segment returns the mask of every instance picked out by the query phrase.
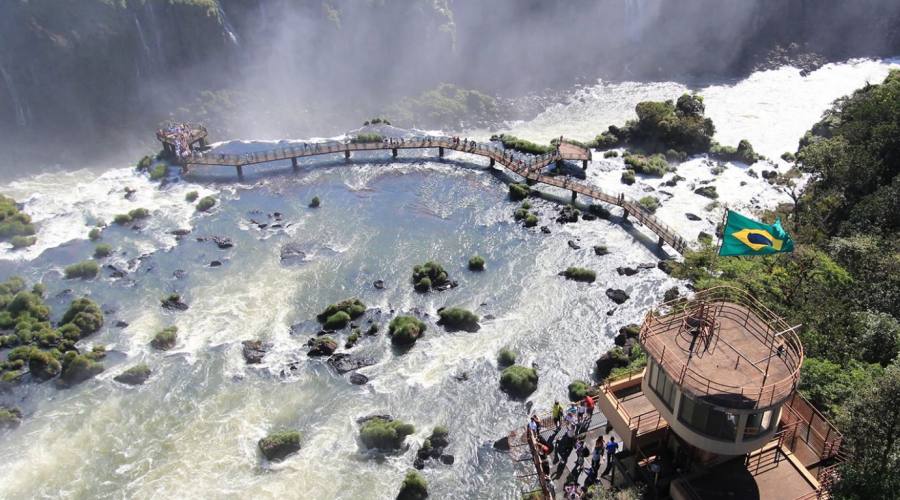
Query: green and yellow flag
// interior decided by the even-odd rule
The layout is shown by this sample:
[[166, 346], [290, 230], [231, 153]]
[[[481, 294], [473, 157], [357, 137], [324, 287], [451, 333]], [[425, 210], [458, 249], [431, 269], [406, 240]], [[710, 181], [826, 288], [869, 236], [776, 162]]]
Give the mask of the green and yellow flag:
[[729, 209], [723, 233], [723, 239], [719, 254], [721, 256], [760, 255], [784, 252], [791, 252], [795, 249], [792, 239], [784, 230], [781, 225], [780, 218], [776, 220], [774, 224], [769, 225], [753, 220]]

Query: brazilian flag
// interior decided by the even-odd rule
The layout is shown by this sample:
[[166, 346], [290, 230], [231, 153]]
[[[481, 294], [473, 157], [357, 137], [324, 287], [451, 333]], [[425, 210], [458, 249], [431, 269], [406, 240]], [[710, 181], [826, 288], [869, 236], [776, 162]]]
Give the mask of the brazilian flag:
[[726, 222], [723, 233], [723, 241], [719, 252], [719, 256], [760, 255], [794, 251], [794, 246], [792, 239], [784, 230], [781, 225], [780, 218], [776, 220], [774, 224], [769, 225], [753, 220], [733, 211], [728, 210]]

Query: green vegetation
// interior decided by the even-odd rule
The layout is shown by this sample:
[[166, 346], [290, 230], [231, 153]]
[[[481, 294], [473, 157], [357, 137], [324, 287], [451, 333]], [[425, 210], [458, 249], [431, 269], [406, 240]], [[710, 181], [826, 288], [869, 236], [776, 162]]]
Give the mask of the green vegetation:
[[358, 328], [351, 329], [351, 334], [349, 335], [347, 340], [344, 347], [348, 349], [353, 347], [358, 341], [360, 337], [361, 333]]
[[164, 163], [157, 163], [150, 171], [150, 180], [160, 180], [166, 177], [168, 170], [168, 166]]
[[781, 155], [781, 159], [785, 161], [790, 163], [794, 163], [796, 160], [796, 158], [794, 154], [790, 152], [785, 152]]
[[95, 241], [100, 239], [101, 237], [101, 232], [100, 228], [95, 227], [90, 230], [88, 234], [88, 239], [89, 237], [90, 241]]
[[118, 214], [114, 216], [114, 223], [120, 225], [125, 225], [133, 221], [130, 215], [126, 214]]
[[65, 278], [70, 279], [78, 278], [85, 279], [94, 279], [99, 273], [99, 267], [97, 263], [93, 261], [85, 261], [67, 266], [64, 270]]
[[149, 217], [150, 213], [148, 209], [142, 208], [137, 208], [129, 211], [128, 215], [132, 220], [136, 220], [145, 218]]
[[79, 354], [74, 351], [67, 351], [63, 357], [62, 366], [61, 379], [68, 384], [72, 385], [82, 382], [91, 378], [102, 372], [104, 368], [102, 364], [95, 361], [86, 355]]
[[837, 489], [840, 494], [858, 498], [889, 498], [897, 491], [900, 474], [900, 420], [900, 362], [897, 358], [900, 309], [900, 217], [900, 179], [898, 165], [900, 150], [900, 71], [893, 70], [882, 85], [867, 85], [834, 105], [802, 140], [797, 156], [798, 169], [812, 177], [803, 193], [795, 196], [796, 203], [762, 216], [769, 223], [778, 214], [798, 246], [794, 253], [744, 259], [715, 257], [715, 248], [711, 244], [685, 255], [683, 263], [672, 264], [675, 276], [691, 279], [698, 290], [725, 284], [745, 289], [790, 324], [804, 324], [799, 334], [806, 354], [800, 390], [820, 405], [820, 409], [841, 427], [853, 458], [843, 465]]
[[619, 155], [618, 151], [614, 150], [608, 150], [610, 151], [605, 151], [603, 155], [604, 158], [615, 158], [619, 156]]
[[95, 259], [99, 259], [107, 257], [112, 254], [112, 248], [109, 244], [101, 243], [96, 246], [93, 255]]
[[15, 249], [19, 249], [34, 245], [37, 239], [35, 236], [13, 236], [10, 240], [11, 245]]
[[633, 172], [657, 177], [661, 177], [671, 170], [665, 157], [660, 154], [653, 155], [649, 157], [637, 154], [625, 154], [624, 159], [625, 163]]
[[129, 368], [114, 378], [115, 381], [130, 385], [139, 385], [144, 383], [150, 376], [152, 372], [147, 364], [141, 363]]
[[518, 399], [524, 399], [537, 389], [538, 379], [538, 375], [534, 369], [518, 365], [513, 365], [504, 369], [500, 378], [500, 386], [502, 390], [511, 396]]
[[514, 365], [517, 357], [516, 353], [507, 348], [503, 348], [498, 352], [497, 359], [498, 366], [503, 368]]
[[185, 201], [189, 203], [193, 203], [194, 202], [198, 199], [199, 195], [200, 194], [196, 191], [191, 191], [185, 194]]
[[483, 271], [485, 267], [485, 260], [481, 257], [476, 255], [470, 258], [468, 262], [468, 266], [469, 270], [476, 271]]
[[415, 430], [414, 426], [399, 420], [389, 420], [376, 417], [368, 420], [363, 423], [360, 431], [360, 437], [363, 444], [366, 448], [392, 451], [400, 449], [403, 445], [406, 436], [413, 434]]
[[338, 311], [326, 319], [323, 325], [324, 328], [328, 330], [335, 330], [342, 329], [348, 325], [351, 319], [347, 313], [343, 311]]
[[624, 366], [618, 366], [611, 371], [608, 379], [617, 379], [633, 375], [643, 369], [647, 364], [647, 357], [646, 353], [639, 344], [634, 344], [626, 354], [624, 348], [616, 347], [611, 352], [619, 359], [623, 361]]
[[34, 235], [36, 231], [29, 215], [19, 211], [15, 200], [6, 196], [0, 195], [0, 241], [7, 241], [17, 236], [24, 237], [28, 237]]
[[582, 380], [575, 380], [568, 385], [568, 393], [569, 401], [580, 401], [584, 399], [588, 394], [591, 387], [586, 381]]
[[528, 213], [525, 218], [523, 225], [526, 227], [534, 227], [538, 224], [539, 220], [537, 216], [536, 215], [532, 213]]
[[729, 146], [723, 146], [715, 142], [713, 142], [709, 150], [710, 156], [725, 161], [738, 161], [750, 165], [758, 161], [761, 157], [757, 155], [749, 141], [742, 139], [738, 144], [737, 148]]
[[716, 187], [711, 185], [702, 186], [695, 189], [693, 193], [712, 199], [717, 199], [719, 196], [717, 192]]
[[311, 208], [319, 208], [321, 204], [321, 200], [318, 196], [314, 196], [310, 202], [308, 206]]
[[288, 430], [271, 434], [263, 438], [258, 441], [258, 447], [260, 451], [267, 460], [274, 461], [279, 461], [300, 450], [300, 446], [301, 435], [298, 431]]
[[593, 283], [596, 279], [596, 275], [595, 271], [589, 269], [576, 267], [570, 267], [561, 273], [567, 279], [582, 282]]
[[104, 322], [103, 314], [99, 306], [94, 302], [86, 298], [79, 298], [72, 302], [60, 321], [60, 332], [64, 337], [78, 339], [94, 333], [100, 329]]
[[424, 264], [415, 266], [413, 270], [412, 281], [417, 292], [426, 292], [433, 288], [438, 289], [442, 289], [450, 286], [451, 284], [447, 273], [441, 265], [433, 261], [429, 261]]
[[629, 170], [624, 170], [621, 176], [621, 182], [627, 185], [631, 185], [635, 183], [636, 179], [634, 170], [627, 169]]
[[21, 423], [22, 415], [21, 411], [19, 409], [0, 406], [0, 430], [17, 427]]
[[154, 159], [151, 155], [146, 155], [137, 162], [136, 167], [137, 171], [147, 171], [153, 163]]
[[173, 348], [176, 345], [178, 328], [175, 326], [170, 326], [156, 333], [154, 337], [151, 341], [151, 346], [160, 350], [168, 350]]
[[383, 135], [373, 132], [363, 132], [351, 138], [351, 143], [382, 143], [384, 139]]
[[318, 314], [316, 318], [320, 323], [324, 323], [332, 316], [339, 312], [343, 312], [347, 315], [348, 319], [355, 319], [364, 314], [366, 310], [366, 305], [357, 298], [350, 298], [334, 304], [327, 306], [325, 310]]
[[391, 125], [390, 121], [384, 118], [377, 117], [365, 122], [364, 121], [364, 126], [383, 124], [387, 125]]
[[479, 317], [470, 311], [465, 309], [453, 307], [442, 309], [438, 312], [440, 318], [439, 323], [449, 330], [462, 330], [470, 332], [476, 331], [480, 328], [478, 323]]
[[494, 98], [476, 90], [465, 89], [451, 84], [443, 83], [435, 88], [424, 92], [416, 97], [405, 97], [387, 109], [387, 114], [395, 118], [396, 122], [418, 127], [435, 128], [459, 128], [461, 123], [480, 127], [495, 123], [500, 111], [498, 104]]
[[199, 200], [196, 207], [197, 211], [204, 212], [208, 211], [216, 205], [216, 199], [211, 196], [205, 196]]
[[651, 196], [646, 196], [639, 199], [638, 203], [642, 208], [651, 213], [655, 213], [658, 208], [660, 207], [660, 203], [658, 198]]
[[554, 151], [556, 147], [550, 146], [544, 146], [507, 134], [502, 134], [498, 135], [494, 135], [489, 139], [492, 141], [498, 141], [502, 143], [505, 149], [509, 149], [528, 154], [539, 155], [545, 154]]
[[422, 321], [410, 316], [397, 316], [389, 322], [388, 332], [394, 345], [403, 346], [411, 346], [423, 335], [428, 327]]
[[525, 184], [517, 183], [510, 183], [509, 186], [509, 196], [510, 200], [515, 201], [519, 201], [524, 199], [528, 197], [531, 191], [530, 187]]
[[423, 500], [428, 497], [427, 482], [419, 473], [413, 470], [407, 471], [407, 473], [403, 481], [399, 492], [395, 500]]

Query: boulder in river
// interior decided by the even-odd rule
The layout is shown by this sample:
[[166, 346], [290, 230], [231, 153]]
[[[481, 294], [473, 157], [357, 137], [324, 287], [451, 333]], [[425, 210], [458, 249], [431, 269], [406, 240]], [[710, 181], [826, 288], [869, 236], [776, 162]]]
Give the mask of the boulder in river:
[[299, 432], [295, 431], [283, 431], [268, 435], [257, 443], [262, 454], [270, 461], [280, 461], [301, 449], [300, 442], [301, 436]]
[[562, 207], [556, 220], [556, 222], [561, 224], [570, 223], [574, 223], [578, 221], [581, 214], [580, 210], [571, 205], [567, 205]]
[[551, 234], [551, 231], [549, 227], [547, 226], [541, 226], [540, 229], [542, 233], [547, 234]]
[[270, 347], [271, 349], [271, 344], [262, 342], [261, 340], [246, 340], [242, 342], [242, 354], [247, 364], [257, 364], [261, 363], [263, 358]]
[[329, 358], [327, 362], [337, 373], [342, 374], [364, 367], [374, 365], [377, 361], [370, 357], [362, 356], [357, 354], [341, 353], [336, 353]]
[[17, 408], [0, 406], [0, 429], [8, 429], [17, 427], [22, 422], [22, 412]]
[[633, 268], [627, 267], [618, 267], [616, 270], [619, 275], [630, 276], [634, 275], [638, 273], [638, 270]]
[[210, 262], [209, 267], [220, 267], [222, 264], [222, 262], [218, 260], [214, 260]]
[[662, 260], [657, 263], [657, 267], [662, 271], [667, 274], [671, 274], [673, 270], [673, 261], [668, 259]]
[[307, 256], [306, 252], [302, 248], [300, 244], [291, 242], [283, 245], [280, 250], [280, 260], [282, 264], [294, 264], [304, 262]]
[[164, 309], [171, 310], [175, 310], [182, 311], [187, 310], [189, 306], [181, 300], [180, 294], [171, 294], [166, 297], [162, 299], [161, 304]]
[[631, 297], [623, 290], [610, 288], [605, 291], [607, 296], [615, 303], [620, 305], [629, 299]]
[[567, 242], [568, 246], [574, 250], [579, 250], [582, 248], [573, 240], [568, 240]]
[[350, 374], [349, 379], [350, 383], [356, 385], [365, 385], [369, 380], [369, 378], [362, 374], [355, 372]]
[[308, 357], [331, 356], [337, 348], [337, 342], [332, 338], [328, 336], [322, 336], [311, 340], [310, 345], [310, 349], [308, 352]]
[[142, 385], [151, 376], [151, 371], [147, 365], [143, 363], [141, 363], [130, 368], [113, 378], [115, 381], [121, 383], [128, 385]]
[[592, 248], [597, 256], [602, 256], [606, 255], [610, 253], [608, 249], [605, 245], [597, 245]]
[[373, 283], [374, 288], [380, 290], [384, 289], [385, 287], [385, 283], [383, 280], [379, 279], [380, 280], [375, 280]]
[[211, 238], [214, 243], [216, 244], [219, 249], [225, 249], [232, 248], [234, 245], [230, 238], [216, 235]]
[[702, 220], [701, 217], [698, 216], [692, 213], [685, 213], [686, 218], [691, 221], [698, 221]]
[[623, 354], [623, 350], [619, 348], [607, 352], [595, 361], [595, 374], [598, 379], [602, 380], [609, 376], [613, 369], [627, 366], [629, 362], [628, 356]]

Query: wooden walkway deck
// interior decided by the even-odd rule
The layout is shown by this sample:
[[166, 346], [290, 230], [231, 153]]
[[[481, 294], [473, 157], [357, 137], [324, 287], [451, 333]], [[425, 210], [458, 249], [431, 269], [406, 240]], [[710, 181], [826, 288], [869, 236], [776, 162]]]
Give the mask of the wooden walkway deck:
[[557, 150], [543, 155], [526, 155], [508, 150], [495, 143], [487, 143], [456, 141], [449, 137], [422, 137], [387, 140], [376, 142], [333, 141], [322, 143], [305, 143], [279, 147], [264, 151], [238, 154], [194, 151], [183, 162], [186, 171], [205, 166], [234, 166], [240, 176], [243, 166], [283, 160], [291, 160], [293, 167], [298, 169], [297, 158], [343, 153], [349, 160], [352, 152], [390, 150], [395, 158], [399, 150], [410, 149], [437, 149], [442, 158], [446, 149], [489, 158], [491, 166], [498, 164], [527, 180], [529, 184], [540, 183], [570, 191], [605, 203], [623, 208], [625, 217], [631, 216], [649, 229], [659, 237], [658, 245], [669, 244], [677, 253], [683, 253], [687, 248], [687, 242], [671, 228], [638, 204], [622, 195], [614, 196], [589, 185], [564, 177], [545, 175], [543, 171], [546, 167], [561, 160], [582, 161], [585, 167], [592, 156], [590, 150], [564, 141]]

